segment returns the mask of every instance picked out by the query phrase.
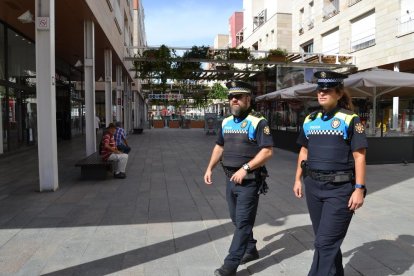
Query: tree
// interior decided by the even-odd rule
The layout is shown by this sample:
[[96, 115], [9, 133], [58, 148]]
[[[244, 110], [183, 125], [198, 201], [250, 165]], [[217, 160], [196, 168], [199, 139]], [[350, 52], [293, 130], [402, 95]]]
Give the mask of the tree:
[[218, 99], [222, 100], [227, 99], [228, 93], [228, 89], [224, 87], [219, 83], [215, 83], [212, 87], [213, 88], [209, 91], [208, 96], [209, 99]]

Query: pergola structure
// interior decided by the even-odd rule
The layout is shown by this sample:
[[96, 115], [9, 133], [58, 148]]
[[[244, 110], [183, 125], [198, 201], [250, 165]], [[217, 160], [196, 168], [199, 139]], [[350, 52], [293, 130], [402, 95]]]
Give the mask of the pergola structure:
[[175, 55], [167, 58], [163, 57], [153, 57], [145, 56], [146, 50], [156, 50], [160, 47], [130, 47], [129, 50], [135, 52], [135, 56], [127, 57], [124, 60], [131, 61], [135, 66], [129, 70], [137, 72], [136, 77], [139, 77], [138, 73], [142, 64], [167, 62], [174, 66], [174, 64], [199, 64], [203, 66], [191, 66], [179, 74], [171, 75], [171, 79], [181, 80], [186, 79], [197, 81], [203, 80], [210, 81], [215, 81], [231, 79], [241, 80], [245, 80], [272, 67], [324, 68], [344, 72], [351, 71], [355, 66], [355, 57], [348, 55], [313, 53], [287, 53], [282, 60], [274, 61], [271, 59], [268, 51], [248, 51], [248, 57], [242, 59], [232, 58], [230, 53], [235, 51], [235, 48], [221, 49], [215, 49], [209, 48], [205, 57], [190, 58], [177, 55], [176, 52], [189, 52], [193, 48], [167, 48]]

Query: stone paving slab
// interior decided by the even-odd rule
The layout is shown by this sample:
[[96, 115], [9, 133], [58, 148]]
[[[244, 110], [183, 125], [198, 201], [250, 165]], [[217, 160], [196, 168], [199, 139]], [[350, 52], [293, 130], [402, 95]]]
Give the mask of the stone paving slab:
[[[0, 239], [0, 275], [180, 275], [212, 275], [215, 268], [221, 265], [231, 242], [233, 226], [229, 218], [225, 198], [225, 178], [221, 169], [217, 168], [213, 175], [213, 185], [205, 185], [202, 179], [216, 136], [206, 135], [202, 129], [146, 129], [142, 135], [129, 135], [129, 143], [132, 147], [127, 168], [127, 178], [123, 180], [109, 178], [103, 181], [80, 180], [80, 170], [73, 165], [85, 155], [84, 138], [80, 137], [58, 143], [59, 175], [59, 189], [52, 193], [38, 193], [37, 153], [36, 148], [0, 158]], [[414, 275], [414, 184], [413, 164], [368, 165], [367, 180], [369, 191], [365, 206], [357, 211], [342, 247], [346, 275]], [[297, 154], [275, 148], [275, 157], [268, 163], [270, 192], [261, 197], [254, 230], [261, 259], [239, 267], [238, 275], [306, 275], [312, 261], [313, 233], [305, 201], [294, 198], [292, 190]]]

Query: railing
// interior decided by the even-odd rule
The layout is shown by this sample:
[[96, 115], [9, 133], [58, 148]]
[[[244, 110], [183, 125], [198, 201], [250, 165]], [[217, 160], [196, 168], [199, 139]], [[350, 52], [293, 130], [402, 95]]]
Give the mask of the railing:
[[403, 16], [405, 17], [401, 17], [401, 18], [398, 22], [398, 36], [400, 36], [414, 32], [414, 18], [407, 18], [407, 16]]
[[350, 47], [351, 52], [352, 52], [364, 49], [372, 46], [375, 45], [375, 34], [373, 34], [371, 35], [357, 40], [351, 41], [351, 45]]
[[323, 19], [324, 21], [338, 14], [339, 12], [339, 0], [333, 0], [332, 2], [328, 4], [323, 7]]
[[113, 1], [115, 0], [106, 0], [107, 3], [110, 10], [111, 11], [113, 11]]
[[348, 0], [348, 7], [352, 6], [361, 1], [363, 0]]
[[113, 6], [113, 10], [115, 17], [114, 19], [119, 32], [121, 34], [123, 33], [123, 29], [124, 25], [123, 16], [117, 1], [112, 1]]
[[253, 17], [253, 31], [254, 31], [266, 22], [267, 18], [266, 17], [266, 9], [265, 9], [261, 11], [257, 16]]

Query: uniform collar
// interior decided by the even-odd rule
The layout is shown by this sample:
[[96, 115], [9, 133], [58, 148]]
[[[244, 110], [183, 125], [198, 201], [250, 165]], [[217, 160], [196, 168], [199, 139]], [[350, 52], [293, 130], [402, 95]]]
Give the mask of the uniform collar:
[[337, 106], [331, 110], [327, 112], [325, 112], [321, 111], [322, 115], [321, 117], [323, 121], [327, 121], [334, 117], [335, 114], [339, 111], [340, 107], [338, 106]]

